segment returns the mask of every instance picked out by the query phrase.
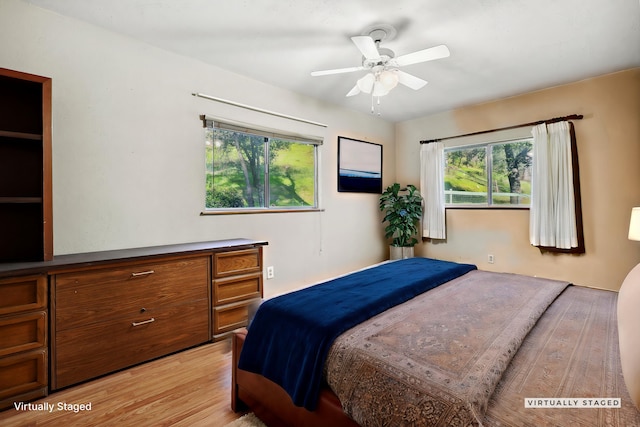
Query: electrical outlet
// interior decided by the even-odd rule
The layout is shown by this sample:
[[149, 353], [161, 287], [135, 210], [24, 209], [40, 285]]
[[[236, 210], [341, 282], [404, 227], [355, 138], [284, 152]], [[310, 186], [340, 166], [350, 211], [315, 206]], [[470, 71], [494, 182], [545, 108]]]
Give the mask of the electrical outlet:
[[273, 266], [269, 266], [268, 268], [267, 266], [267, 279], [272, 279], [275, 277], [275, 273], [274, 268]]
[[488, 263], [493, 264], [495, 260], [493, 254], [488, 254]]

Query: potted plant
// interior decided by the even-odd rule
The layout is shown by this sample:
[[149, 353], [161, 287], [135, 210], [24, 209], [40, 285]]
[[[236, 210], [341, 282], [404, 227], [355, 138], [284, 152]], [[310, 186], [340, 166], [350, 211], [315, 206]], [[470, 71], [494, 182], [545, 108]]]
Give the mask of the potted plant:
[[422, 198], [415, 186], [410, 184], [403, 188], [397, 182], [385, 189], [380, 198], [379, 207], [381, 211], [385, 211], [385, 215], [382, 221], [389, 223], [385, 228], [385, 238], [392, 238], [390, 249], [390, 259], [400, 259], [413, 257], [414, 253], [414, 246], [419, 241], [414, 237], [418, 232], [418, 225], [422, 215]]

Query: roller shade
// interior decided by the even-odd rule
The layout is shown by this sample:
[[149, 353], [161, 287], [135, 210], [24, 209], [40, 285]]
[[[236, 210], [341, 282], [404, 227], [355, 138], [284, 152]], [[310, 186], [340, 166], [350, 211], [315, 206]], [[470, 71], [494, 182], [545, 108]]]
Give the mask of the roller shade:
[[293, 132], [288, 132], [261, 127], [233, 121], [226, 119], [213, 118], [202, 115], [200, 117], [203, 122], [203, 127], [215, 128], [225, 130], [247, 133], [264, 137], [280, 139], [316, 145], [323, 145], [323, 138], [318, 136], [306, 135]]

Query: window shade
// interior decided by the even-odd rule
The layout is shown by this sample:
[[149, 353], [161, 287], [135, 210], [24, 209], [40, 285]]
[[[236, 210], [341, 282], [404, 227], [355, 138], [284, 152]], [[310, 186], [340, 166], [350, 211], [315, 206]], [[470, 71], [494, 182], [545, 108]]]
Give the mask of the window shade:
[[202, 119], [204, 127], [212, 127], [225, 130], [247, 133], [270, 138], [274, 138], [287, 140], [316, 145], [323, 145], [323, 138], [315, 136], [304, 135], [293, 132], [288, 132], [261, 127], [233, 121], [226, 119], [221, 120], [216, 118], [205, 117]]

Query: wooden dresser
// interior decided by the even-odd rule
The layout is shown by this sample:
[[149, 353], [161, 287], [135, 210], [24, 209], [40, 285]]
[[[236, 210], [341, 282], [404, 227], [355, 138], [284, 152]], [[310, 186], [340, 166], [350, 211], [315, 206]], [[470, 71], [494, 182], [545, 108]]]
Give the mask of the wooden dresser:
[[253, 305], [259, 304], [263, 295], [262, 252], [262, 247], [256, 247], [251, 249], [221, 252], [214, 254], [213, 307], [213, 328], [212, 332], [215, 340], [234, 330], [247, 325], [250, 310]]
[[208, 292], [210, 263], [209, 257], [202, 255], [194, 257], [171, 259], [162, 259], [148, 263], [132, 262], [112, 265], [108, 267], [63, 273], [53, 275], [51, 284], [52, 300], [51, 336], [52, 348], [52, 389], [64, 387], [91, 378], [208, 341], [210, 337], [208, 330], [210, 317]]
[[41, 274], [21, 277], [0, 279], [0, 409], [12, 406], [14, 401], [25, 401], [47, 396], [48, 351], [47, 330], [47, 276]]
[[14, 401], [25, 401], [48, 395], [48, 391], [56, 390], [168, 354], [224, 337], [233, 330], [246, 325], [250, 306], [262, 299], [262, 259], [265, 242], [245, 239], [228, 240], [57, 256], [52, 261], [6, 264], [0, 264], [0, 409], [11, 407]]

